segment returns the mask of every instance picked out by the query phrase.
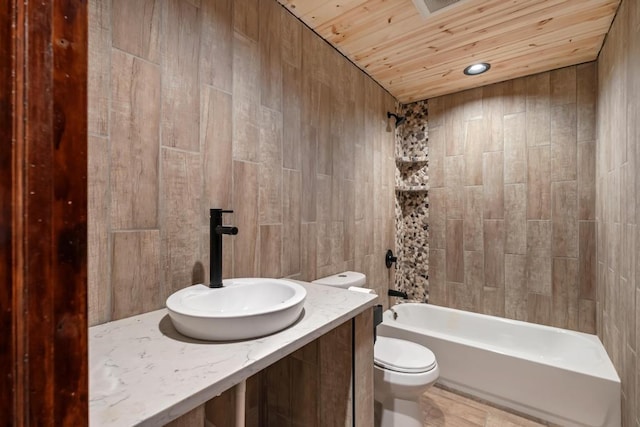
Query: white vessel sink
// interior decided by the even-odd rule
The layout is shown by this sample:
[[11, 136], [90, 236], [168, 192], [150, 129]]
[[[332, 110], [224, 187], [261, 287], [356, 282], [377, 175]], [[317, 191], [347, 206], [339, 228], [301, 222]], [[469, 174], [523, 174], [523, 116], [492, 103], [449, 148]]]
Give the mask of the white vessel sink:
[[260, 278], [224, 279], [222, 288], [211, 288], [202, 284], [191, 286], [177, 291], [167, 299], [166, 304], [173, 325], [181, 334], [197, 339], [219, 341], [248, 339], [268, 335], [286, 328], [295, 322], [301, 314], [306, 296], [306, 289], [300, 285], [286, 280]]

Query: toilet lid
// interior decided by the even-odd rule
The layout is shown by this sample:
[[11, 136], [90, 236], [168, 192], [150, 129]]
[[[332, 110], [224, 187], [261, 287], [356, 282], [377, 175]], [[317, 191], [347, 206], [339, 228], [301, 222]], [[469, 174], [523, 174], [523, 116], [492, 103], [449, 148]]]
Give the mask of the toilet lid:
[[387, 337], [378, 336], [374, 346], [374, 363], [378, 366], [397, 372], [412, 373], [419, 373], [426, 372], [434, 368], [436, 364], [436, 359], [434, 354], [427, 348], [419, 344], [404, 340]]

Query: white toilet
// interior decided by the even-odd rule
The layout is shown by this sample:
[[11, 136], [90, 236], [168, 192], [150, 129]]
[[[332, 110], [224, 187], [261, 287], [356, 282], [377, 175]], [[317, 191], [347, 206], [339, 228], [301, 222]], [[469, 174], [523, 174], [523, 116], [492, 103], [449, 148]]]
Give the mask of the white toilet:
[[[378, 336], [374, 346], [374, 398], [376, 402], [376, 412], [375, 417], [376, 427], [423, 427], [423, 418], [419, 403], [421, 395], [438, 380], [439, 370], [435, 356], [428, 348], [413, 342], [394, 338]], [[346, 289], [352, 286], [363, 286], [366, 282], [366, 276], [361, 273], [348, 271], [313, 281], [312, 283], [337, 287]]]

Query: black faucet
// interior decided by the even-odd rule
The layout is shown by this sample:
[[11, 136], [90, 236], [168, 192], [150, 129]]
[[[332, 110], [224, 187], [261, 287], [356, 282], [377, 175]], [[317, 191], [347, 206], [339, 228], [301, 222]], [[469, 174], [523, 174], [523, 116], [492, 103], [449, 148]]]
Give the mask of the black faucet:
[[395, 290], [391, 289], [388, 289], [388, 293], [387, 291], [388, 296], [396, 297], [406, 299], [408, 299], [408, 295], [406, 292], [402, 291]]
[[210, 209], [210, 281], [209, 288], [218, 288], [223, 287], [222, 278], [222, 234], [236, 235], [238, 232], [238, 228], [233, 226], [222, 226], [222, 213], [233, 213], [233, 210]]

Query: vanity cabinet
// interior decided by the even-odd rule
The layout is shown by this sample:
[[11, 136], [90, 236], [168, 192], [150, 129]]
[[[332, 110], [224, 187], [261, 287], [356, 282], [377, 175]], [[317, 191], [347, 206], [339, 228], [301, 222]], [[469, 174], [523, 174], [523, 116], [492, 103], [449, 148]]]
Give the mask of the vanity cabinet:
[[[247, 379], [247, 390], [245, 414], [246, 427], [285, 426], [323, 427], [338, 426], [373, 426], [373, 328], [372, 309], [367, 310]], [[235, 397], [234, 388], [207, 402], [201, 416], [217, 427], [235, 427]]]

